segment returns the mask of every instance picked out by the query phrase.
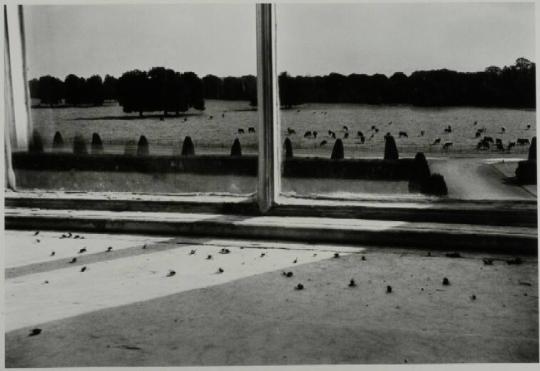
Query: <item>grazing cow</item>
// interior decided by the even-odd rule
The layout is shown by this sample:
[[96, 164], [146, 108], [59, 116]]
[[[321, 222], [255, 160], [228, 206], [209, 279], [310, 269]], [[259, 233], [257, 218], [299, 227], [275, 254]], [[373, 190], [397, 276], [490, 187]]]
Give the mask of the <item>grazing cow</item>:
[[501, 144], [502, 146], [502, 140], [499, 138], [495, 138], [495, 143], [497, 144]]
[[423, 137], [425, 133], [425, 131], [423, 130], [420, 131], [420, 136]]
[[525, 145], [530, 144], [530, 143], [529, 139], [525, 138], [518, 138], [517, 141], [517, 145]]
[[505, 127], [501, 127], [501, 134], [504, 134], [506, 132], [506, 128]]
[[479, 131], [478, 130], [475, 134], [475, 138], [479, 138], [481, 136], [481, 132]]
[[295, 130], [290, 128], [287, 128], [287, 131], [289, 135], [296, 134]]
[[249, 127], [248, 129], [248, 133], [255, 133], [255, 128], [253, 127]]
[[449, 149], [452, 145], [453, 147], [453, 142], [445, 142], [443, 145], [442, 149], [445, 150]]
[[222, 113], [222, 118], [226, 117], [225, 116], [225, 113]]
[[237, 132], [239, 133], [237, 134], [244, 134], [245, 133], [244, 129], [239, 128]]
[[483, 140], [486, 142], [494, 143], [494, 142], [493, 138], [488, 136], [484, 136]]
[[477, 125], [477, 121], [474, 121], [473, 126], [476, 126]]
[[436, 138], [432, 144], [433, 145], [440, 144], [441, 140], [441, 138], [437, 138], [437, 140]]
[[347, 131], [344, 135], [344, 139], [347, 139], [349, 137], [349, 133]]
[[365, 142], [365, 137], [363, 136], [359, 139], [361, 140], [361, 144], [364, 144]]
[[188, 121], [187, 120], [187, 117], [184, 117], [184, 122]]
[[448, 127], [444, 129], [444, 132], [447, 133], [451, 133], [452, 131], [452, 129], [450, 125], [448, 125]]
[[479, 141], [476, 148], [478, 149], [476, 150], [487, 150], [491, 147], [490, 146], [489, 142], [484, 139], [480, 140], [482, 141]]
[[509, 152], [514, 146], [515, 148], [516, 143], [514, 142], [509, 142], [507, 149]]
[[375, 133], [378, 133], [379, 131], [379, 129], [377, 128], [375, 128]]
[[364, 137], [364, 135], [362, 131], [358, 131], [357, 133], [357, 137]]
[[306, 138], [310, 138], [312, 137], [312, 133], [311, 131], [307, 131], [306, 133], [305, 131], [304, 138], [308, 137]]
[[324, 140], [320, 142], [320, 146], [323, 146], [327, 144], [327, 142], [328, 141]]
[[497, 142], [496, 145], [496, 149], [499, 151], [504, 151], [504, 147], [502, 143], [503, 142]]
[[209, 117], [209, 120], [212, 120], [213, 118], [213, 117], [211, 114]]
[[532, 127], [531, 126], [529, 123], [526, 128], [526, 130], [528, 130]]
[[317, 131], [313, 131], [313, 136], [316, 140], [318, 133]]
[[372, 125], [371, 128], [372, 131], [376, 129], [376, 126], [374, 125]]
[[398, 138], [404, 137], [408, 137], [408, 136], [407, 132], [403, 131], [400, 131], [398, 135], [400, 137]]

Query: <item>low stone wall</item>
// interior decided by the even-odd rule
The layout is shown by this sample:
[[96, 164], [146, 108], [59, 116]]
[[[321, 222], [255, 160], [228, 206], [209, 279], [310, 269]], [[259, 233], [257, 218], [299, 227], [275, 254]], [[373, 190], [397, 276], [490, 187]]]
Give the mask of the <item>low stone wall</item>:
[[155, 173], [183, 172], [187, 173], [219, 175], [224, 174], [257, 176], [257, 156], [249, 156], [202, 155], [190, 156], [138, 156], [113, 154], [77, 155], [66, 153], [13, 153], [13, 165], [15, 169], [66, 171], [78, 170], [85, 171], [101, 171]]
[[[223, 174], [257, 176], [258, 157], [253, 155], [237, 156], [213, 155], [175, 156], [137, 156], [112, 154], [78, 155], [67, 153], [25, 153], [13, 153], [13, 164], [15, 169], [65, 171], [79, 170], [84, 171], [100, 171], [158, 173], [187, 173], [219, 175]], [[336, 160], [321, 158], [297, 158], [285, 159], [282, 167], [283, 177], [317, 178], [369, 179], [376, 180], [409, 180], [413, 171], [414, 159], [410, 158], [395, 160], [371, 159], [350, 159]]]
[[410, 158], [394, 160], [372, 159], [348, 159], [336, 160], [321, 158], [291, 158], [284, 161], [282, 168], [283, 177], [325, 178], [360, 179], [381, 180], [409, 180], [411, 176], [414, 163], [414, 159]]

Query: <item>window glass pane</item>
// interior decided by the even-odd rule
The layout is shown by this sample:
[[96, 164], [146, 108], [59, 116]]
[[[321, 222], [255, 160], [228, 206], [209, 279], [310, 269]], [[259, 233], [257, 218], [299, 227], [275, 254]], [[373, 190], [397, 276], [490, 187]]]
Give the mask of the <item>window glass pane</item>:
[[279, 4], [277, 8], [277, 49], [281, 112], [283, 159], [282, 194], [297, 196], [356, 198], [402, 198], [420, 199], [444, 197], [460, 199], [536, 199], [536, 164], [527, 159], [536, 157], [534, 138], [536, 134], [534, 39], [534, 7], [532, 3], [457, 3], [363, 4]]
[[33, 126], [30, 149], [14, 149], [14, 162], [18, 187], [22, 189], [59, 189], [63, 190], [165, 193], [207, 192], [249, 194], [255, 191], [258, 118], [256, 110], [256, 75], [255, 13], [254, 4], [187, 4], [135, 5], [116, 5], [24, 6], [24, 12], [29, 88], [32, 103], [31, 116]]

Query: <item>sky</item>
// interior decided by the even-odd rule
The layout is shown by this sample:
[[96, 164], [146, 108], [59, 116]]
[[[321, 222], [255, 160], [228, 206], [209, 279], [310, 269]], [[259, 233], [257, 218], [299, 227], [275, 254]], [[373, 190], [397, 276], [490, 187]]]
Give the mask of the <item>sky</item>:
[[[413, 71], [446, 68], [461, 71], [479, 71], [490, 65], [503, 66], [513, 64], [516, 58], [523, 57], [534, 60], [535, 50], [535, 34], [534, 3], [408, 3], [278, 4], [277, 9], [277, 51], [278, 71], [286, 70], [293, 75], [318, 75], [336, 72], [344, 74], [357, 73], [390, 75], [399, 71], [409, 74]], [[247, 3], [221, 4], [91, 5], [28, 5], [24, 9], [29, 78], [49, 74], [62, 78], [71, 73], [86, 77], [94, 74], [119, 76], [127, 70], [164, 66], [180, 71], [193, 71], [199, 75], [236, 76], [256, 73], [255, 5]]]

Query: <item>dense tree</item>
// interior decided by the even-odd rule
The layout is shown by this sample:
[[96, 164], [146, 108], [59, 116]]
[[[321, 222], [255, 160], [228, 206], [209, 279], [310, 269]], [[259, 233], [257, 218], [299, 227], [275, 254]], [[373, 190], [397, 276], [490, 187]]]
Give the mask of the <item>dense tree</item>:
[[185, 72], [180, 76], [180, 80], [185, 86], [186, 91], [185, 92], [186, 96], [184, 98], [186, 99], [188, 107], [192, 107], [198, 110], [205, 110], [204, 95], [204, 90], [202, 80], [193, 72]]
[[64, 96], [63, 87], [63, 82], [59, 79], [50, 75], [46, 75], [39, 78], [39, 97], [41, 104], [50, 105], [51, 107], [60, 103], [63, 96]]
[[85, 86], [85, 82], [84, 78], [80, 78], [73, 74], [69, 74], [64, 80], [65, 98], [65, 103], [71, 105], [78, 105], [83, 103], [83, 97]]
[[117, 88], [119, 104], [123, 107], [124, 112], [130, 113], [131, 112], [138, 112], [141, 117], [143, 112], [147, 110], [149, 90], [149, 81], [147, 73], [139, 70], [125, 72], [119, 79]]
[[294, 79], [286, 72], [282, 72], [278, 77], [279, 89], [279, 95], [280, 105], [285, 108], [289, 108], [300, 103], [301, 96], [299, 93], [299, 86], [295, 83]]
[[389, 78], [381, 74], [370, 75], [360, 74], [343, 75], [334, 73], [324, 76], [300, 76], [292, 77], [284, 72], [278, 77], [282, 107], [287, 107], [305, 102], [311, 102], [381, 104], [410, 104], [420, 106], [458, 106], [462, 105], [508, 107], [535, 107], [535, 64], [524, 58], [517, 58], [515, 65], [502, 68], [495, 66], [487, 67], [483, 72], [466, 73], [447, 70], [415, 71], [409, 77], [399, 71]]
[[104, 99], [104, 94], [103, 83], [102, 78], [98, 75], [93, 75], [85, 81], [84, 88], [84, 93], [83, 95], [84, 99], [84, 103], [91, 104], [95, 106], [103, 105]]
[[218, 77], [214, 75], [205, 75], [202, 80], [203, 84], [204, 96], [207, 99], [222, 99], [223, 93], [223, 80]]
[[181, 74], [172, 70], [161, 67], [154, 67], [148, 73], [139, 70], [129, 71], [123, 74], [118, 81], [117, 90], [119, 103], [123, 108], [124, 112], [137, 112], [142, 116], [143, 112], [163, 111], [166, 116], [170, 112], [178, 113], [187, 111], [190, 107], [200, 110], [205, 110], [203, 91], [203, 85], [201, 80], [195, 73], [189, 72]]
[[107, 100], [116, 100], [117, 98], [117, 89], [118, 79], [112, 76], [107, 74], [104, 79], [103, 84], [103, 91], [104, 99]]

